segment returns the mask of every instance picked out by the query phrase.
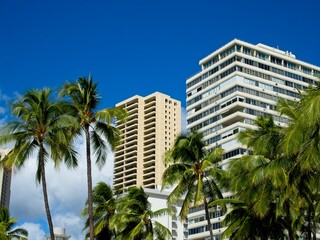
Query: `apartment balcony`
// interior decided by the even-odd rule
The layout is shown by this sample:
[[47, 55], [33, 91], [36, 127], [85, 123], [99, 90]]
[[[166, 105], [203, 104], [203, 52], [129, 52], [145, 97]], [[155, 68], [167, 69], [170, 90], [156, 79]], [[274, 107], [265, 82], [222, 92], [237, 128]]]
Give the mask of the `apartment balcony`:
[[123, 182], [123, 174], [122, 176], [120, 175], [114, 175], [114, 185], [118, 184], [122, 184]]
[[138, 99], [133, 99], [132, 101], [128, 102], [127, 102], [123, 105], [119, 107], [121, 107], [125, 108], [127, 111], [131, 111], [129, 110], [135, 108], [138, 106]]
[[155, 124], [156, 120], [156, 117], [155, 116], [147, 119], [145, 118], [144, 122], [145, 126], [147, 126], [151, 123]]
[[154, 179], [149, 179], [145, 181], [143, 181], [143, 183], [144, 187], [149, 188], [155, 188], [155, 179], [153, 178]]
[[113, 169], [114, 178], [115, 177], [122, 177], [123, 175], [123, 167], [115, 169]]
[[129, 115], [127, 118], [125, 123], [132, 122], [130, 121], [137, 120], [138, 116], [138, 115], [137, 111], [136, 113], [130, 114]]
[[151, 114], [151, 115], [155, 113], [156, 109], [156, 105], [154, 104], [155, 105], [148, 107], [150, 108], [145, 108], [144, 113], [145, 118], [146, 118], [150, 117], [147, 115]]
[[145, 171], [144, 169], [143, 174], [144, 174], [143, 178], [144, 182], [146, 180], [152, 179], [155, 179], [155, 174], [154, 170]]
[[128, 125], [126, 129], [126, 133], [125, 131], [126, 134], [130, 134], [131, 132], [135, 130], [136, 132], [138, 128], [138, 127], [137, 123], [136, 125]]
[[154, 98], [156, 97], [145, 100], [145, 109], [150, 107], [151, 106], [155, 105], [156, 103], [156, 98]]
[[143, 171], [144, 175], [146, 173], [150, 173], [155, 171], [155, 161], [149, 163], [145, 163], [143, 166]]
[[155, 134], [149, 134], [149, 135], [144, 137], [144, 145], [147, 145], [151, 142], [155, 142]]
[[134, 152], [137, 152], [137, 143], [136, 142], [131, 144], [126, 146], [125, 152], [126, 154]]
[[125, 178], [124, 181], [124, 187], [130, 187], [131, 186], [136, 185], [136, 178], [134, 177], [130, 177], [132, 178]]
[[135, 129], [129, 132], [126, 132], [126, 133], [124, 137], [126, 142], [129, 142], [133, 140], [133, 139], [137, 139], [137, 137], [138, 131]]
[[123, 132], [125, 128], [125, 123], [124, 123], [120, 121], [116, 121], [116, 126], [119, 131]]
[[137, 156], [132, 156], [129, 158], [130, 157], [125, 158], [125, 164], [129, 164], [133, 162], [137, 162]]
[[115, 187], [120, 185], [121, 187], [123, 183], [123, 179], [122, 178], [118, 178], [114, 177], [114, 188], [117, 188]]
[[147, 146], [153, 144], [155, 144], [155, 138], [151, 138], [147, 140], [145, 139], [144, 145]]
[[151, 151], [155, 149], [155, 143], [151, 144], [150, 144], [146, 146], [144, 146], [144, 149], [143, 149], [146, 155], [149, 155]]
[[146, 134], [145, 133], [144, 141], [151, 139], [154, 139], [155, 137], [155, 133], [153, 128], [152, 131], [147, 131], [150, 133]]
[[155, 134], [154, 129], [148, 129], [144, 131], [144, 135], [146, 136], [150, 134], [154, 134], [154, 132]]
[[131, 120], [130, 119], [126, 121], [125, 125], [126, 124], [128, 126], [133, 126], [138, 125], [138, 120], [139, 119], [135, 118]]
[[151, 128], [155, 128], [156, 124], [155, 125], [155, 121], [152, 121], [148, 123], [145, 123], [144, 129], [145, 131], [150, 129]]
[[132, 168], [136, 168], [137, 166], [137, 161], [136, 160], [132, 160], [130, 161], [126, 161], [126, 163], [124, 165], [125, 169], [130, 169], [130, 166]]
[[126, 109], [129, 115], [130, 116], [138, 113], [138, 110], [137, 105], [133, 105], [132, 107]]
[[122, 171], [122, 169], [125, 164], [125, 162], [123, 161], [121, 162], [115, 162], [114, 165], [114, 171], [117, 172]]
[[226, 117], [236, 112], [241, 112], [243, 111], [245, 107], [238, 104], [238, 103], [234, 103], [230, 105], [224, 109], [226, 111], [224, 111], [220, 114], [222, 118]]
[[133, 178], [134, 176], [134, 179], [137, 175], [137, 168], [132, 168], [134, 169], [126, 169], [128, 170], [124, 171], [124, 175], [126, 176], [126, 178], [130, 177], [128, 178]]
[[145, 175], [150, 174], [155, 172], [155, 165], [151, 165], [146, 168], [144, 168], [143, 173]]
[[122, 151], [116, 151], [115, 154], [115, 160], [120, 161], [123, 159], [124, 151], [124, 149], [120, 150]]
[[115, 182], [120, 182], [120, 181], [123, 177], [123, 172], [119, 172], [119, 173], [114, 172], [114, 176]]
[[116, 149], [115, 154], [115, 158], [117, 158], [119, 156], [123, 156], [125, 152], [123, 147], [122, 146], [120, 150]]
[[223, 127], [224, 128], [229, 126], [233, 124], [236, 124], [238, 122], [243, 122], [245, 117], [245, 113], [237, 111], [221, 119], [220, 120], [221, 124]]
[[155, 118], [156, 116], [155, 107], [154, 109], [152, 108], [153, 111], [145, 111], [144, 114], [144, 119], [146, 119]]
[[144, 159], [143, 157], [144, 162], [149, 162], [155, 160], [155, 153], [154, 152], [150, 154], [144, 154]]

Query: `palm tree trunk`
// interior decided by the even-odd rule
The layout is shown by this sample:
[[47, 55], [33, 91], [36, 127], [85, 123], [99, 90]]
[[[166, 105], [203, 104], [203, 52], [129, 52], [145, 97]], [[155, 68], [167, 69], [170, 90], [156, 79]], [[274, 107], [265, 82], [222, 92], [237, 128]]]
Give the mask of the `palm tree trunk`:
[[286, 200], [284, 204], [284, 208], [286, 215], [285, 220], [287, 224], [286, 223], [287, 227], [288, 235], [289, 240], [294, 240], [294, 234], [292, 226], [292, 220], [290, 212], [290, 203], [287, 201]]
[[204, 198], [204, 204], [206, 217], [208, 225], [208, 229], [210, 233], [210, 236], [211, 240], [213, 240], [212, 224], [211, 223], [210, 216], [209, 212], [208, 205], [206, 198]]
[[94, 235], [93, 216], [93, 212], [92, 193], [92, 180], [91, 161], [91, 157], [90, 140], [89, 125], [85, 125], [85, 131], [86, 143], [86, 147], [87, 167], [87, 173], [88, 193], [88, 210], [89, 230], [89, 234], [90, 240], [94, 240]]
[[307, 240], [312, 240], [312, 228], [311, 224], [312, 222], [311, 209], [310, 205], [309, 205], [307, 217], [308, 219], [307, 235]]
[[[311, 239], [315, 240], [317, 239], [316, 235], [317, 231], [316, 227], [315, 214], [316, 214], [315, 211], [312, 211], [312, 219], [311, 217], [312, 221], [312, 236], [313, 238]], [[312, 206], [312, 210], [314, 209]]]
[[45, 173], [44, 154], [44, 148], [42, 143], [40, 143], [40, 152], [39, 157], [41, 172], [41, 182], [43, 191], [44, 201], [47, 218], [49, 229], [50, 235], [50, 239], [53, 240], [54, 240], [54, 236], [52, 219], [50, 211], [49, 202], [47, 193], [46, 178]]

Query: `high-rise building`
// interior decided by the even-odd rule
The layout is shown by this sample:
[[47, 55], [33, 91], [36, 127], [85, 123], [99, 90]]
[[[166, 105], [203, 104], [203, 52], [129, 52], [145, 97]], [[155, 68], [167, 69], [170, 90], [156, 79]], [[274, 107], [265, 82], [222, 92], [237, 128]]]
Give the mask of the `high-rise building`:
[[[208, 148], [220, 147], [224, 149], [224, 159], [241, 156], [246, 153], [246, 149], [237, 142], [236, 135], [239, 131], [251, 127], [257, 116], [272, 116], [279, 126], [286, 126], [289, 119], [278, 114], [275, 110], [276, 103], [279, 97], [294, 100], [299, 100], [299, 90], [303, 90], [318, 80], [320, 68], [297, 59], [294, 54], [261, 44], [254, 45], [238, 40], [233, 40], [206, 57], [200, 60], [201, 71], [186, 81], [187, 105], [187, 130], [195, 130], [203, 132]], [[192, 208], [188, 216], [189, 239], [206, 239], [209, 235], [203, 207]], [[210, 212], [215, 240], [220, 239], [223, 231], [221, 224], [224, 215], [217, 207]]]
[[[153, 218], [164, 226], [171, 232], [172, 236], [172, 240], [187, 240], [188, 238], [188, 226], [186, 222], [182, 222], [178, 216], [177, 217], [178, 214], [181, 210], [183, 199], [181, 199], [176, 205], [172, 206], [176, 213], [176, 214], [172, 216], [170, 215], [162, 215], [155, 218]], [[170, 193], [170, 192], [166, 190], [160, 191], [156, 189], [149, 189], [145, 188], [145, 192], [148, 196], [148, 201], [150, 202], [152, 211], [156, 211], [160, 209], [167, 208], [167, 200]]]
[[113, 184], [114, 189], [121, 191], [133, 186], [156, 189], [161, 183], [161, 178], [165, 168], [163, 158], [166, 151], [170, 149], [176, 137], [181, 131], [181, 102], [173, 99], [169, 96], [158, 92], [156, 92], [146, 97], [134, 96], [119, 103], [115, 106], [125, 108], [128, 112], [129, 116], [126, 122], [117, 122], [117, 127], [121, 132], [121, 143], [117, 147], [115, 152], [114, 169], [114, 177]]
[[[2, 166], [0, 166], [0, 194], [1, 192], [0, 199], [0, 205], [8, 209], [9, 209], [10, 200], [11, 188], [11, 179], [12, 171], [7, 169]], [[4, 160], [3, 159], [9, 152], [9, 150], [7, 149], [0, 149], [0, 160]]]
[[[70, 236], [66, 234], [66, 232], [65, 228], [59, 227], [54, 227], [53, 232], [54, 230], [54, 234], [55, 240], [67, 240], [71, 238]], [[50, 239], [50, 235], [46, 235], [45, 238], [46, 236], [46, 240], [49, 240]]]

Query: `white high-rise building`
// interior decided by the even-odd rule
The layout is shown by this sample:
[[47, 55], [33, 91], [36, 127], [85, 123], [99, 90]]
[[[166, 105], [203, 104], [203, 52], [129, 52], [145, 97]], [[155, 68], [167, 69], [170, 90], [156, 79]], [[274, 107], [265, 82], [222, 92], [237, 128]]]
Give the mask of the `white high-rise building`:
[[[153, 219], [157, 221], [163, 225], [171, 232], [172, 236], [172, 240], [187, 240], [188, 238], [188, 225], [186, 222], [182, 222], [179, 217], [178, 214], [181, 210], [182, 203], [183, 199], [182, 199], [174, 206], [172, 206], [176, 212], [177, 213], [173, 216], [166, 214]], [[151, 210], [154, 211], [165, 208], [167, 208], [167, 199], [170, 193], [172, 193], [167, 190], [165, 190], [161, 191], [156, 189], [151, 189], [145, 188], [144, 190], [147, 195], [149, 196], [148, 199], [151, 205]]]
[[[66, 232], [65, 228], [61, 227], [54, 227], [53, 232], [54, 230], [54, 234], [55, 240], [67, 240], [71, 238], [70, 236], [66, 234]], [[46, 240], [49, 240], [50, 239], [50, 235], [46, 235]]]
[[[205, 140], [209, 148], [220, 147], [225, 150], [224, 159], [242, 156], [247, 150], [236, 141], [236, 134], [241, 130], [252, 127], [253, 121], [259, 116], [272, 116], [279, 126], [286, 126], [289, 120], [279, 115], [275, 110], [276, 103], [279, 97], [294, 100], [299, 100], [298, 90], [303, 90], [318, 79], [320, 68], [316, 66], [297, 59], [294, 54], [261, 44], [254, 45], [238, 40], [233, 40], [206, 57], [200, 60], [201, 71], [190, 78], [186, 80], [187, 106], [187, 129], [191, 131], [197, 130], [203, 132]], [[188, 217], [189, 239], [207, 239], [209, 235], [204, 210], [201, 206], [191, 209]], [[221, 235], [224, 229], [220, 227], [224, 214], [218, 209], [211, 209], [211, 219], [215, 240], [221, 239]]]

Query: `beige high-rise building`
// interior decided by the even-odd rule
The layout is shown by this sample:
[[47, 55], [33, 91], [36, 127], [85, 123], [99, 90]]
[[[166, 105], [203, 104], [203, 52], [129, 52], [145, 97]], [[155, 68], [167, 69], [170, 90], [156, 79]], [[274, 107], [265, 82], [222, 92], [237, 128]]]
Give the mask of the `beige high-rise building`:
[[156, 189], [161, 183], [161, 178], [165, 168], [163, 158], [166, 151], [170, 149], [176, 137], [181, 131], [181, 105], [180, 101], [173, 99], [169, 96], [158, 92], [156, 92], [148, 96], [144, 97], [136, 95], [117, 104], [116, 107], [122, 107], [128, 111], [129, 117], [125, 123], [117, 122], [117, 126], [121, 133], [122, 140], [120, 145], [116, 149], [115, 153], [114, 172], [114, 189], [121, 191], [133, 186], [139, 186]]

